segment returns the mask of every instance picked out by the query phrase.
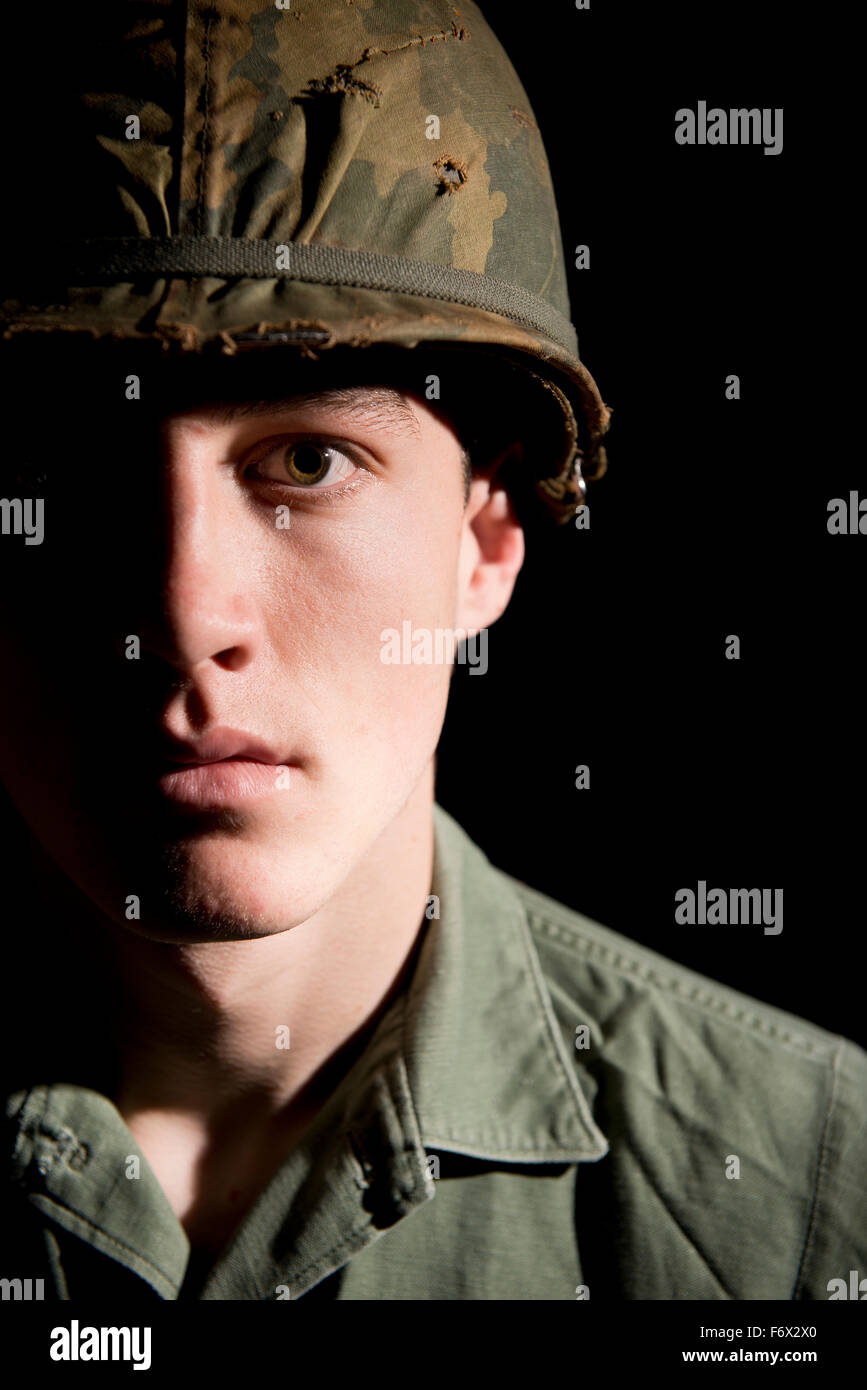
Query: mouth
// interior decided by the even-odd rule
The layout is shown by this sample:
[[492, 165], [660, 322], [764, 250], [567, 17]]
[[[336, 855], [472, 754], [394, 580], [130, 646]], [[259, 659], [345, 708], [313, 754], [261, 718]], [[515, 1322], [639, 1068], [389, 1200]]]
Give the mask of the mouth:
[[176, 765], [162, 772], [158, 779], [158, 786], [163, 796], [176, 804], [205, 808], [231, 805], [241, 801], [289, 792], [299, 772], [298, 764], [278, 764], [234, 755], [228, 758], [199, 763]]
[[164, 742], [161, 749], [161, 767], [157, 784], [163, 797], [175, 804], [205, 809], [230, 806], [243, 801], [289, 792], [300, 770], [296, 760], [282, 756], [270, 745], [241, 731], [219, 728], [197, 740]]

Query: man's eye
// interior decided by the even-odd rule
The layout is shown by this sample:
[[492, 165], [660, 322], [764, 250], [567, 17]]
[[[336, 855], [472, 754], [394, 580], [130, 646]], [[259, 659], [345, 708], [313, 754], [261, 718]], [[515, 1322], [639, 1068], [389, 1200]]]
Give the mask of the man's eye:
[[332, 445], [308, 440], [279, 445], [271, 449], [257, 462], [254, 476], [295, 486], [310, 486], [326, 481], [330, 484], [342, 482], [356, 472], [356, 465], [347, 455]]

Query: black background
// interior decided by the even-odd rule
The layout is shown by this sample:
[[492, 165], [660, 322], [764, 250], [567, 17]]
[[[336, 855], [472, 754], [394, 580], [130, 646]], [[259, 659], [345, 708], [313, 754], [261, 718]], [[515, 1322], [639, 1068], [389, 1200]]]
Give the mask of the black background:
[[[863, 903], [862, 591], [864, 537], [829, 535], [827, 502], [859, 488], [863, 467], [839, 436], [847, 398], [834, 341], [820, 325], [829, 300], [839, 302], [840, 228], [832, 249], [834, 104], [816, 95], [827, 28], [784, 5], [592, 5], [588, 12], [550, 0], [527, 7], [481, 7], [519, 71], [544, 138], [554, 179], [581, 355], [613, 411], [607, 476], [590, 488], [591, 528], [533, 533], [511, 607], [489, 633], [489, 671], [483, 680], [458, 667], [438, 761], [438, 797], [498, 866], [571, 907], [715, 979], [867, 1045], [861, 990]], [[702, 879], [711, 887], [784, 889], [783, 932], [771, 937], [758, 926], [676, 926], [674, 894]], [[766, 156], [760, 146], [679, 146], [674, 139], [676, 110], [709, 106], [784, 108], [783, 151]], [[573, 269], [578, 244], [590, 246], [590, 269]], [[725, 400], [725, 378], [740, 377], [741, 400]], [[727, 635], [741, 638], [740, 661], [724, 657]], [[590, 766], [590, 789], [574, 788], [577, 764]]]

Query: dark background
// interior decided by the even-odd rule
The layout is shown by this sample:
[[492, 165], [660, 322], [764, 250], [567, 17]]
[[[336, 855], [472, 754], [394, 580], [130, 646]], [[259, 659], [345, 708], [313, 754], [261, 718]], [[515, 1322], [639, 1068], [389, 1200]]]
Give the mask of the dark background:
[[[513, 603], [489, 634], [489, 671], [483, 680], [458, 667], [439, 756], [438, 797], [498, 866], [562, 902], [689, 967], [867, 1045], [860, 964], [864, 963], [862, 665], [863, 538], [827, 534], [827, 501], [862, 486], [856, 451], [839, 440], [848, 384], [820, 315], [839, 296], [846, 244], [834, 214], [831, 104], [817, 102], [815, 83], [829, 29], [782, 4], [629, 6], [545, 0], [528, 7], [481, 5], [523, 80], [547, 147], [558, 200], [567, 267], [578, 243], [590, 246], [590, 270], [568, 272], [581, 355], [613, 411], [607, 476], [590, 488], [591, 528], [532, 534]], [[753, 146], [678, 146], [674, 113], [701, 100], [720, 107], [784, 108], [784, 150], [774, 157]], [[676, 926], [674, 893], [701, 880], [712, 887], [784, 889], [783, 932], [772, 937], [756, 926]], [[741, 400], [725, 400], [725, 377], [740, 376]], [[741, 639], [740, 661], [723, 656], [728, 633]], [[574, 768], [589, 764], [590, 789], [576, 790]]]

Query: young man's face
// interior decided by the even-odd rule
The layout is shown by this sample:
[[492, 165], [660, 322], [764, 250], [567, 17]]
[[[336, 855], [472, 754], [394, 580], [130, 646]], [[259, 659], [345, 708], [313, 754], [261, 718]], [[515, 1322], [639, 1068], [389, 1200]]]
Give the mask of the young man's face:
[[[31, 446], [60, 479], [47, 488], [44, 543], [18, 552], [13, 628], [3, 636], [2, 779], [39, 840], [75, 883], [120, 927], [162, 940], [202, 941], [268, 934], [300, 923], [324, 906], [399, 812], [429, 767], [444, 718], [451, 668], [447, 663], [397, 664], [382, 661], [384, 629], [479, 629], [503, 611], [523, 555], [517, 526], [504, 531], [504, 496], [485, 506], [486, 484], [475, 484], [467, 507], [459, 438], [421, 397], [370, 385], [316, 389], [308, 371], [301, 399], [290, 369], [283, 400], [270, 389], [262, 402], [250, 364], [228, 363], [237, 372], [228, 398], [214, 374], [207, 391], [177, 392], [157, 407], [147, 406], [148, 374], [142, 373], [142, 396], [105, 408], [70, 404], [66, 416], [35, 423]], [[140, 918], [125, 916], [131, 894], [140, 901]]]

